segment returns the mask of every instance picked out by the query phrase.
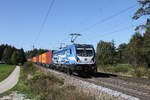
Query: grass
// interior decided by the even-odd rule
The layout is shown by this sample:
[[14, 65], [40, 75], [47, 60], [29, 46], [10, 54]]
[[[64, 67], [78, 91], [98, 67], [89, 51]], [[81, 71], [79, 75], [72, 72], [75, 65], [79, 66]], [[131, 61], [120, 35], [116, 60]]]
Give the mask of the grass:
[[[20, 93], [25, 94], [26, 98], [30, 99], [39, 100], [95, 100], [95, 97], [90, 95], [89, 93], [86, 93], [74, 86], [68, 85], [65, 84], [64, 81], [57, 78], [50, 73], [45, 73], [45, 72], [40, 70], [35, 67], [30, 63], [27, 63], [23, 66], [21, 66], [21, 70], [19, 82], [17, 84], [14, 88], [2, 94], [0, 94], [0, 97], [8, 95], [12, 93], [12, 91], [16, 91]], [[116, 98], [104, 93], [101, 93], [101, 100], [121, 100], [123, 99]]]
[[130, 65], [128, 64], [117, 64], [117, 65], [114, 69], [114, 70], [117, 74], [119, 72], [126, 73], [134, 68]]
[[150, 69], [143, 67], [138, 67], [134, 68], [134, 70], [132, 72], [132, 76], [139, 78], [143, 78], [150, 79]]
[[128, 64], [116, 64], [118, 65], [110, 66], [100, 66], [98, 67], [98, 71], [103, 72], [114, 74], [125, 76], [134, 77], [139, 78], [143, 78], [150, 79], [150, 69], [143, 67], [133, 67], [132, 65]]
[[91, 97], [81, 92], [79, 93], [76, 88], [77, 87], [72, 86], [68, 86], [64, 85], [64, 81], [57, 78], [51, 74], [49, 73], [46, 74], [42, 72], [31, 64], [32, 63], [26, 63], [25, 65], [21, 67], [21, 70], [20, 79], [16, 86], [12, 89], [0, 95], [0, 97], [10, 94], [11, 94], [12, 91], [16, 91], [18, 92], [26, 95], [26, 98], [38, 100], [93, 100], [93, 97]]
[[4, 79], [8, 77], [15, 68], [15, 66], [14, 65], [0, 64], [0, 82], [4, 80]]
[[134, 68], [132, 65], [128, 64], [116, 64], [118, 65], [108, 66], [104, 65], [106, 66], [99, 66], [98, 70], [104, 72], [116, 74], [120, 74], [123, 75], [121, 74], [125, 75], [129, 75], [130, 74], [130, 70], [131, 72]]

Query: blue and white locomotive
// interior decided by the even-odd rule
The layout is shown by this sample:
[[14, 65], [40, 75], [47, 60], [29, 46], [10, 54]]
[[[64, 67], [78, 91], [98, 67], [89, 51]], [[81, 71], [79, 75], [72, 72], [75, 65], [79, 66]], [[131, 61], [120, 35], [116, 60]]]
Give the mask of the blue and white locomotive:
[[73, 45], [69, 45], [65, 47], [60, 50], [53, 52], [53, 64], [54, 64], [56, 68], [63, 70], [67, 72], [69, 72], [69, 74], [72, 74], [72, 72], [80, 72], [95, 73], [97, 71], [95, 56], [95, 51], [93, 46], [92, 45], [84, 44], [71, 44]]

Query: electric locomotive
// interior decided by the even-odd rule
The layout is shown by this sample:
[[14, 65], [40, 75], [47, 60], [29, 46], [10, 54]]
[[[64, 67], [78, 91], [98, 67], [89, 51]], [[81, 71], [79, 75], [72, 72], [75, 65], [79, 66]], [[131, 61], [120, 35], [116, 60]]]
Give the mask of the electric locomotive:
[[72, 72], [76, 72], [80, 73], [82, 72], [91, 73], [95, 73], [97, 70], [95, 56], [95, 51], [93, 46], [88, 44], [71, 44], [73, 45], [69, 45], [65, 47], [60, 50], [53, 52], [53, 58], [52, 56], [53, 66], [57, 68], [55, 69], [60, 69], [65, 71], [69, 73], [70, 74], [72, 74]]

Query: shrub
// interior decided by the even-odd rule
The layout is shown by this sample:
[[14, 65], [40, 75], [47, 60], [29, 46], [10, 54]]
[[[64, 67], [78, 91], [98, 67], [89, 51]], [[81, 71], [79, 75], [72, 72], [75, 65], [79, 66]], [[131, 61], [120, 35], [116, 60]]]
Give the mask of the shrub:
[[114, 67], [112, 66], [108, 66], [110, 67], [106, 67], [105, 71], [108, 72], [114, 73]]
[[146, 74], [146, 68], [142, 67], [136, 67], [134, 70], [133, 75], [136, 77], [141, 78], [145, 76]]
[[147, 78], [150, 79], [150, 69], [147, 69], [146, 74]]
[[64, 81], [60, 80], [54, 76], [50, 74], [46, 75], [40, 72], [36, 72], [32, 77], [33, 78], [29, 81], [33, 82], [33, 84], [39, 81], [47, 80], [53, 82], [54, 83], [58, 83], [63, 84], [63, 82]]
[[119, 72], [127, 73], [128, 71], [132, 69], [132, 66], [128, 64], [118, 64], [114, 69], [114, 71], [118, 73]]
[[52, 75], [46, 75], [40, 72], [36, 72], [32, 77], [29, 81], [28, 79], [28, 86], [32, 88], [31, 89], [37, 94], [40, 95], [40, 99], [43, 100], [51, 100], [52, 98], [56, 98], [60, 93], [59, 94], [59, 90], [60, 92], [59, 87], [63, 85], [63, 81], [58, 79]]
[[31, 62], [26, 62], [23, 67], [23, 72], [28, 74], [32, 74], [32, 73], [36, 72], [36, 67], [34, 66], [33, 65]]
[[103, 72], [107, 72], [114, 73], [114, 66], [106, 65], [108, 66], [105, 65], [103, 66], [99, 66], [98, 69]]

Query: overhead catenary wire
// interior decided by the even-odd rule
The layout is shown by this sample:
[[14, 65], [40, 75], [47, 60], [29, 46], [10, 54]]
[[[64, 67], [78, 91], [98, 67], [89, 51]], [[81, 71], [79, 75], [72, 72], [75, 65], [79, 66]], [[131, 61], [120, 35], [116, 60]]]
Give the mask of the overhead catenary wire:
[[40, 28], [34, 41], [33, 42], [33, 46], [35, 44], [40, 36], [40, 35], [44, 28], [46, 22], [50, 13], [55, 2], [55, 0], [52, 0], [50, 3], [48, 10], [44, 18]]
[[136, 27], [138, 25], [131, 25], [133, 26], [129, 26], [121, 28], [117, 30], [115, 30], [111, 32], [105, 33], [101, 35], [100, 36], [100, 37], [104, 37], [110, 35], [115, 34], [121, 31], [129, 29], [131, 27]]
[[[114, 31], [105, 33], [98, 36], [98, 37], [102, 38], [106, 36], [111, 36], [109, 35], [117, 34], [119, 32], [129, 29], [131, 26], [133, 28], [137, 26], [138, 25], [132, 25], [128, 26], [115, 30]], [[98, 41], [96, 39], [93, 40]]]
[[99, 24], [101, 24], [116, 17], [123, 13], [124, 13], [133, 8], [136, 7], [136, 4], [135, 4], [131, 6], [116, 13], [110, 16], [108, 16], [108, 17], [101, 20], [91, 25], [90, 26], [83, 29], [78, 32], [78, 33], [82, 33], [89, 30]]

